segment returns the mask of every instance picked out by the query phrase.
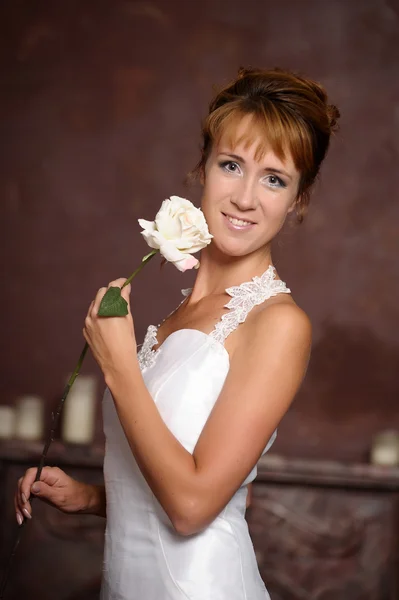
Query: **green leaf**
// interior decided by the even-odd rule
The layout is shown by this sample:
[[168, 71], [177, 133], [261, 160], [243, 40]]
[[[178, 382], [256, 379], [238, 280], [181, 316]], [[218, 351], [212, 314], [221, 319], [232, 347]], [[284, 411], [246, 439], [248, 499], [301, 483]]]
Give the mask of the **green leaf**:
[[121, 295], [121, 288], [117, 287], [110, 287], [107, 291], [102, 299], [98, 312], [98, 316], [103, 317], [115, 317], [124, 316], [128, 315], [128, 304], [125, 299]]

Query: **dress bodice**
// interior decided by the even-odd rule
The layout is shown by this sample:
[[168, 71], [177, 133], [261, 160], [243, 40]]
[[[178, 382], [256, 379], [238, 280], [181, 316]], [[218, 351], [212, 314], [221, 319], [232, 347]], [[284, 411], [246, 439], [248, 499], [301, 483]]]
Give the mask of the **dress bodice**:
[[[107, 495], [107, 523], [105, 561], [102, 600], [213, 600], [266, 600], [268, 596], [259, 574], [245, 519], [246, 484], [256, 477], [256, 465], [223, 511], [205, 530], [193, 536], [182, 537], [175, 532], [166, 514], [151, 491], [135, 461], [119, 421], [110, 392], [106, 391], [103, 402], [104, 428], [106, 439], [104, 470]], [[225, 340], [246, 318], [254, 306], [277, 294], [290, 292], [283, 282], [275, 279], [274, 269], [270, 266], [264, 274], [238, 286], [226, 289], [231, 298], [226, 305], [227, 310], [210, 334], [194, 329], [179, 329], [170, 334], [158, 348], [157, 336], [158, 326], [150, 325], [138, 354], [138, 358], [144, 382], [166, 425], [188, 452], [192, 453], [227, 377], [230, 367], [229, 355], [224, 345]], [[274, 433], [265, 450], [271, 446], [275, 437]]]

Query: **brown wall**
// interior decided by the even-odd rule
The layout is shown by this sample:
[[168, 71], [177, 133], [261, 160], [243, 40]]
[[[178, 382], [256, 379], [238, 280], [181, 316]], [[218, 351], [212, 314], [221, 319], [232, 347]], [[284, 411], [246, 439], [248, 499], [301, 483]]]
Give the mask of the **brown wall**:
[[[0, 182], [2, 259], [1, 330], [2, 372], [0, 402], [12, 402], [19, 393], [41, 393], [52, 406], [80, 351], [82, 319], [95, 289], [116, 277], [130, 273], [146, 251], [137, 223], [137, 217], [152, 218], [161, 201], [173, 193], [198, 198], [198, 190], [186, 190], [182, 178], [198, 159], [199, 125], [214, 84], [232, 79], [239, 65], [281, 66], [299, 70], [323, 82], [342, 111], [341, 132], [336, 137], [308, 218], [301, 227], [287, 227], [275, 247], [278, 269], [314, 323], [314, 351], [306, 382], [280, 429], [276, 450], [291, 455], [366, 459], [372, 432], [399, 423], [398, 402], [399, 205], [398, 201], [399, 7], [398, 0], [262, 0], [140, 1], [116, 0], [5, 0], [0, 4], [1, 86]], [[192, 275], [181, 275], [168, 266], [161, 272], [153, 262], [140, 277], [134, 301], [138, 338], [142, 338], [147, 322], [156, 322], [179, 301], [179, 289], [190, 284]]]

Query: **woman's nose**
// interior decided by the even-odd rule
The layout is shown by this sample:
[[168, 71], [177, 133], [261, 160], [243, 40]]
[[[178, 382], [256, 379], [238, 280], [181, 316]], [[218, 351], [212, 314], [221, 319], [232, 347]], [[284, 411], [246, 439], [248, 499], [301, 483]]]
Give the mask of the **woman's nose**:
[[233, 199], [234, 204], [241, 210], [244, 211], [248, 210], [255, 209], [257, 205], [257, 197], [256, 193], [255, 186], [248, 181], [241, 186], [236, 192], [235, 196]]

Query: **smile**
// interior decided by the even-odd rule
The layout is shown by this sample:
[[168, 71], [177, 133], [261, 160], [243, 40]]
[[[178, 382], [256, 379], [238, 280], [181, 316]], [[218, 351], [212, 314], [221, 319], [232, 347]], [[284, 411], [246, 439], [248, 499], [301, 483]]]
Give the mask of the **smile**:
[[231, 228], [235, 230], [246, 230], [254, 226], [255, 225], [253, 222], [233, 217], [224, 213], [222, 213], [226, 222], [227, 222], [230, 227]]

